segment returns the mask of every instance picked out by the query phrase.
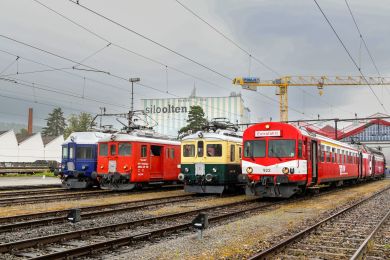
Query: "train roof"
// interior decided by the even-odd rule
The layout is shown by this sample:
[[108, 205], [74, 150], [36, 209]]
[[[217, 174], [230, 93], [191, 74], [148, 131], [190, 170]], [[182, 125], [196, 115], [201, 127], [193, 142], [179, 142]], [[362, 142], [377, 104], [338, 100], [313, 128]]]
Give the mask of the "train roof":
[[119, 133], [111, 134], [100, 140], [98, 141], [101, 142], [119, 141], [128, 142], [143, 142], [154, 143], [163, 144], [176, 145], [180, 145], [180, 142], [176, 140], [172, 140], [165, 136], [158, 134], [154, 132], [136, 131], [129, 133]]
[[[299, 127], [301, 128], [298, 128], [302, 133], [304, 135], [310, 137], [314, 137], [322, 141], [335, 145], [350, 149], [357, 150], [358, 150], [358, 146], [356, 145], [350, 144], [332, 139], [328, 137], [318, 134], [309, 131], [305, 128], [303, 127]], [[294, 126], [295, 127], [297, 128], [298, 127]]]
[[95, 144], [101, 139], [108, 136], [112, 136], [110, 134], [99, 132], [73, 132], [64, 142], [63, 144], [67, 144], [73, 142], [79, 144]]
[[236, 142], [242, 142], [242, 132], [236, 132], [228, 130], [218, 130], [215, 132], [207, 132], [199, 131], [194, 134], [189, 135], [182, 138], [183, 141], [194, 140], [199, 140], [200, 138], [210, 140], [218, 140]]

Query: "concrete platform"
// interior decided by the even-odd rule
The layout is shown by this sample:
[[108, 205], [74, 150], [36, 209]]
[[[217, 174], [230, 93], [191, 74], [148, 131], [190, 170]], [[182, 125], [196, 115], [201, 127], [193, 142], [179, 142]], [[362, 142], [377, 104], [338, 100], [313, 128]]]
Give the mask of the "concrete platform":
[[42, 176], [29, 176], [27, 177], [0, 177], [0, 189], [15, 188], [19, 188], [24, 189], [22, 188], [47, 187], [54, 187], [56, 186], [61, 187], [61, 181], [59, 178], [55, 177], [47, 177], [43, 178]]

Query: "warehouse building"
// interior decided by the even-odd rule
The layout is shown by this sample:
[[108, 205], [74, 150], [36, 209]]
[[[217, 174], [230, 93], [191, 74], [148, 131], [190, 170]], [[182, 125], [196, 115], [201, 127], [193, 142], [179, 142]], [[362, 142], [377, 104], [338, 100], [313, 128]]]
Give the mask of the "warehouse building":
[[147, 114], [150, 125], [157, 125], [154, 129], [160, 133], [171, 136], [177, 136], [178, 130], [187, 124], [188, 114], [191, 106], [197, 105], [203, 108], [205, 116], [208, 120], [215, 118], [226, 118], [231, 122], [237, 124], [246, 123], [250, 123], [250, 111], [244, 104], [241, 94], [233, 92], [227, 97], [196, 97], [193, 90], [193, 94], [187, 98], [150, 99], [142, 99], [143, 111]]
[[25, 136], [21, 136], [15, 133], [13, 129], [8, 131], [0, 131], [0, 162], [33, 162], [39, 160], [54, 160], [60, 162], [61, 160], [61, 146], [64, 140], [62, 135], [55, 137], [42, 137], [40, 133], [37, 133]]

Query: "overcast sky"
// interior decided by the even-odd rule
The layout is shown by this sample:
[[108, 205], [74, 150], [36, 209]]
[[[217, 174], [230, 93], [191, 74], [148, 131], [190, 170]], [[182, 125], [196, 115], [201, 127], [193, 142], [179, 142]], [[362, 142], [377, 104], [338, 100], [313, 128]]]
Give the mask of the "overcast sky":
[[[0, 8], [0, 122], [26, 122], [28, 106], [34, 108], [35, 124], [44, 125], [48, 113], [55, 107], [62, 107], [66, 115], [82, 112], [99, 113], [99, 107], [105, 106], [108, 112], [126, 112], [130, 107], [130, 84], [124, 80], [131, 77], [140, 77], [142, 85], [135, 85], [135, 107], [140, 109], [140, 98], [188, 97], [195, 84], [198, 96], [227, 96], [233, 91], [241, 91], [245, 104], [250, 108], [252, 122], [279, 118], [279, 108], [274, 88], [260, 88], [257, 93], [243, 90], [231, 84], [230, 77], [253, 75], [268, 80], [279, 76], [251, 58], [236, 46], [217, 33], [174, 0], [121, 0], [113, 1], [91, 0], [80, 0], [81, 4], [178, 53], [191, 59], [199, 64], [190, 61], [106, 20], [67, 0], [56, 1], [38, 0], [42, 3], [89, 30], [88, 32], [32, 0], [2, 0]], [[313, 0], [179, 0], [186, 6], [280, 75], [358, 75], [358, 71], [347, 55]], [[310, 87], [300, 88], [292, 86], [289, 90], [289, 119], [312, 119], [319, 114], [321, 118], [365, 116], [384, 111], [368, 87], [326, 87], [323, 96], [319, 96], [316, 88]], [[381, 75], [388, 76], [390, 55], [390, 4], [384, 0], [349, 0], [349, 4]], [[378, 75], [361, 42], [345, 2], [340, 0], [317, 0], [357, 63], [361, 65], [364, 74], [370, 76]], [[372, 87], [390, 112], [390, 87]], [[5, 38], [5, 36], [66, 58], [62, 59]], [[76, 68], [105, 71], [99, 72], [71, 69], [78, 64], [71, 61], [79, 62], [90, 67], [80, 66]], [[13, 83], [4, 79], [15, 80], [20, 84]]]

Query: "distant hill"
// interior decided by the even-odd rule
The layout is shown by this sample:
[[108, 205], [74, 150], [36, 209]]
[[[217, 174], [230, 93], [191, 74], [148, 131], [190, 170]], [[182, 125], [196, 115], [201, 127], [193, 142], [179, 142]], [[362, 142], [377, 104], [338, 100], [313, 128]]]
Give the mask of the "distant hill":
[[[17, 133], [21, 130], [19, 129], [26, 128], [27, 130], [27, 124], [10, 123], [6, 123], [0, 122], [0, 131], [7, 131], [11, 129], [15, 129], [13, 130]], [[44, 126], [33, 126], [33, 132], [41, 132], [43, 127]]]

